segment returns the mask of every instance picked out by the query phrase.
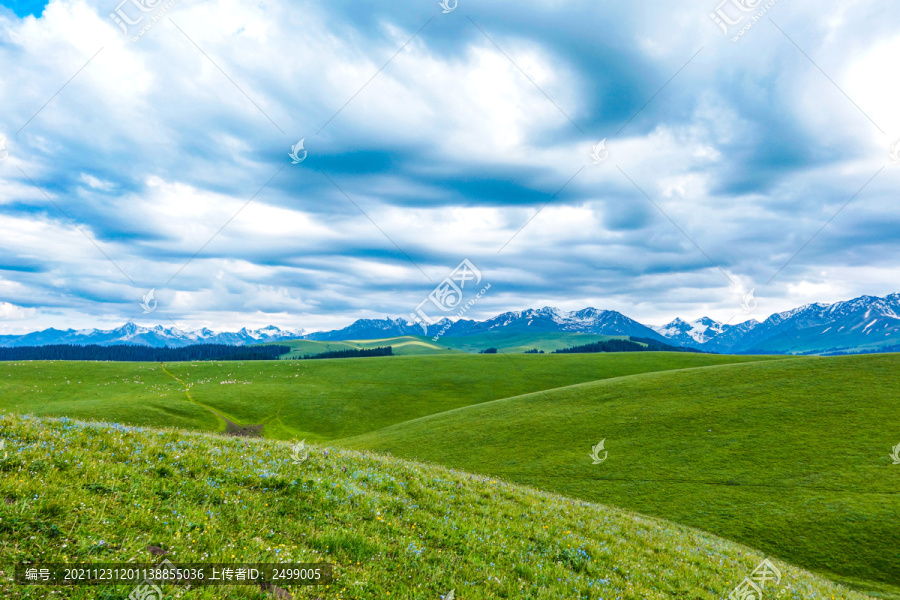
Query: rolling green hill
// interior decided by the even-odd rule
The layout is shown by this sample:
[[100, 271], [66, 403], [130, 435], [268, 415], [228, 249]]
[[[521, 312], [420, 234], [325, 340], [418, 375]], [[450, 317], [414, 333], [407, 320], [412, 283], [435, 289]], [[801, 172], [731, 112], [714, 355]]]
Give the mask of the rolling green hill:
[[261, 425], [263, 436], [284, 439], [327, 440], [361, 433], [443, 411], [525, 393], [623, 375], [770, 358], [739, 357], [674, 353], [634, 353], [581, 355], [482, 355], [406, 356], [325, 360], [170, 363], [164, 367], [150, 363], [24, 362], [0, 362], [0, 412], [108, 420], [126, 424], [185, 427], [209, 431], [225, 431], [227, 420], [239, 426]]
[[288, 345], [293, 349], [291, 353], [283, 355], [282, 359], [291, 359], [308, 354], [314, 354], [335, 350], [370, 348], [381, 346], [392, 346], [394, 355], [451, 354], [464, 352], [472, 354], [491, 347], [497, 348], [500, 353], [521, 353], [535, 348], [549, 353], [555, 350], [611, 339], [628, 339], [627, 336], [615, 336], [562, 332], [516, 333], [492, 332], [466, 336], [444, 336], [435, 341], [426, 336], [405, 336], [367, 340], [319, 341], [309, 340], [292, 340], [284, 342], [273, 342], [273, 344]]
[[[900, 466], [892, 465], [888, 452], [900, 439], [900, 355], [876, 355], [859, 357], [791, 359], [642, 374], [577, 385], [461, 408], [403, 423], [340, 442], [351, 448], [374, 450], [496, 476], [586, 500], [609, 503], [707, 530], [852, 584], [896, 598], [900, 596]], [[608, 459], [595, 465], [589, 457], [590, 448], [604, 438]]]
[[442, 337], [435, 343], [451, 348], [471, 352], [477, 352], [492, 347], [497, 348], [500, 353], [521, 353], [534, 348], [550, 353], [555, 350], [611, 339], [628, 339], [627, 336], [615, 336], [562, 332], [520, 333], [492, 332], [485, 334], [455, 337]]
[[360, 349], [391, 346], [394, 355], [400, 355], [451, 354], [460, 352], [441, 345], [421, 336], [402, 336], [398, 337], [370, 340], [316, 341], [310, 340], [292, 340], [285, 342], [277, 342], [272, 344], [291, 346], [292, 351], [282, 356], [282, 360], [294, 359], [307, 355], [313, 355], [329, 351], [352, 349]]
[[[424, 460], [502, 478], [578, 498], [620, 506], [722, 535], [885, 598], [900, 598], [900, 529], [895, 526], [900, 513], [900, 468], [890, 464], [889, 449], [900, 441], [898, 355], [821, 358], [752, 357], [649, 352], [645, 353], [553, 355], [468, 354], [301, 361], [158, 363], [0, 362], [0, 413], [64, 416], [149, 426], [171, 426], [205, 431], [258, 432], [267, 438], [315, 440]], [[603, 438], [609, 455], [601, 465], [590, 464], [589, 449]]]
[[205, 408], [186, 401], [181, 386], [154, 363], [93, 362], [70, 361], [21, 361], [17, 362], [0, 362], [0, 413], [26, 413], [38, 416], [66, 416], [91, 420], [106, 420], [135, 425], [171, 426], [214, 431], [225, 426]]
[[[191, 562], [332, 562], [337, 580], [327, 588], [288, 589], [294, 598], [369, 599], [403, 598], [438, 599], [453, 591], [458, 600], [500, 598], [597, 600], [614, 598], [722, 600], [765, 558], [749, 548], [679, 525], [504, 482], [372, 454], [312, 447], [308, 461], [294, 465], [289, 444], [270, 440], [244, 440], [171, 429], [157, 430], [1, 415], [0, 434], [9, 454], [0, 464], [0, 570], [9, 575], [13, 564], [26, 559], [50, 562], [158, 562], [147, 549], [161, 547], [175, 565]], [[772, 598], [863, 600], [867, 598], [777, 560], [781, 583], [765, 588]], [[73, 587], [62, 590], [16, 586], [0, 577], [0, 594], [7, 599], [66, 598], [73, 600], [125, 600], [133, 587]], [[196, 587], [179, 596], [183, 600], [241, 599], [263, 600], [277, 596], [252, 586]], [[168, 599], [183, 591], [170, 583], [162, 585]]]

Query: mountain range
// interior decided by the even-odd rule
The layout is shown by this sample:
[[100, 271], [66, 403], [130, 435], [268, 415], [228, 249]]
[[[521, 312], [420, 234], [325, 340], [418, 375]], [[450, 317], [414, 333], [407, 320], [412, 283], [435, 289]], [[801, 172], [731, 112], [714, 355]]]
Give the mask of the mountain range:
[[82, 330], [67, 330], [49, 329], [20, 336], [10, 335], [0, 336], [0, 347], [37, 346], [55, 344], [87, 345], [94, 344], [103, 346], [121, 344], [176, 348], [194, 344], [215, 344], [242, 345], [271, 342], [300, 338], [305, 334], [303, 330], [282, 330], [273, 326], [269, 326], [255, 330], [242, 329], [237, 332], [215, 332], [206, 328], [195, 331], [185, 331], [175, 327], [165, 329], [161, 326], [149, 327], [142, 327], [130, 322], [122, 326], [111, 330], [88, 329]]
[[864, 296], [851, 300], [829, 304], [816, 303], [772, 315], [763, 321], [751, 320], [735, 324], [722, 323], [707, 317], [688, 322], [678, 318], [663, 326], [646, 326], [616, 311], [588, 308], [569, 312], [550, 307], [507, 312], [483, 321], [464, 319], [453, 321], [445, 319], [426, 328], [401, 318], [361, 319], [343, 329], [305, 334], [303, 330], [284, 330], [271, 326], [256, 330], [241, 329], [237, 332], [214, 332], [208, 329], [191, 332], [159, 326], [148, 328], [129, 323], [114, 330], [64, 330], [50, 329], [19, 336], [12, 335], [0, 336], [0, 346], [14, 347], [54, 344], [138, 344], [156, 347], [179, 347], [190, 344], [207, 343], [242, 345], [302, 338], [313, 340], [363, 340], [415, 335], [459, 337], [493, 332], [538, 334], [556, 332], [566, 332], [649, 338], [673, 345], [720, 353], [743, 354], [813, 354], [848, 353], [900, 349], [900, 293], [884, 297]]
[[365, 319], [356, 321], [347, 328], [325, 332], [317, 332], [306, 335], [306, 339], [325, 341], [355, 339], [373, 339], [406, 335], [426, 335], [433, 338], [442, 331], [444, 336], [455, 337], [472, 335], [501, 330], [505, 333], [569, 332], [648, 337], [664, 341], [654, 330], [617, 312], [587, 308], [573, 312], [565, 312], [555, 308], [546, 308], [503, 313], [485, 321], [462, 319], [455, 321], [443, 319], [427, 327], [427, 333], [420, 325], [408, 322], [404, 319]]

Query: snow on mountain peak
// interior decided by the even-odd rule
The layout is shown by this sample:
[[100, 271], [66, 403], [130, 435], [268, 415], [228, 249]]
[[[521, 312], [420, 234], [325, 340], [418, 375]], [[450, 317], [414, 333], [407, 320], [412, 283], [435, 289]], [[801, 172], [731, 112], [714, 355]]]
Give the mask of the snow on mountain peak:
[[725, 330], [727, 326], [709, 317], [702, 317], [688, 323], [680, 318], [676, 318], [666, 325], [653, 327], [652, 329], [664, 337], [685, 342], [689, 339], [701, 344], [711, 339]]

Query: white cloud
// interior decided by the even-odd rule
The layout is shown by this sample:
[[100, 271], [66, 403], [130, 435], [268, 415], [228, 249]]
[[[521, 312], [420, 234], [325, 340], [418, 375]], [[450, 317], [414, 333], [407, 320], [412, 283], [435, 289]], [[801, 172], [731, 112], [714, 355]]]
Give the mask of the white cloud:
[[[406, 313], [430, 286], [405, 252], [435, 281], [465, 257], [484, 268], [495, 289], [470, 315], [540, 304], [613, 308], [646, 320], [665, 321], [703, 309], [725, 319], [735, 301], [732, 286], [692, 242], [748, 288], [770, 278], [886, 160], [886, 146], [900, 137], [897, 82], [886, 76], [900, 48], [895, 15], [879, 16], [876, 2], [856, 2], [853, 10], [828, 10], [811, 1], [778, 6], [777, 21], [889, 135], [883, 136], [776, 28], [762, 23], [737, 44], [722, 39], [706, 9], [686, 1], [665, 8], [631, 5], [586, 13], [578, 3], [523, 4], [499, 21], [491, 5], [472, 13], [512, 62], [465, 19], [436, 19], [398, 54], [398, 50], [432, 14], [417, 5], [363, 16], [377, 7], [222, 0], [200, 3], [181, 0], [137, 42], [130, 42], [108, 16], [112, 3], [52, 0], [41, 19], [0, 16], [2, 132], [10, 138], [10, 158], [0, 165], [0, 285], [4, 322], [23, 328], [111, 323], [130, 317], [141, 294], [153, 286], [172, 317], [221, 328], [268, 324], [317, 328], [363, 316]], [[760, 295], [781, 308], [822, 295], [892, 292], [892, 267], [900, 209], [892, 201], [900, 169], [886, 170]], [[134, 285], [30, 183], [30, 177], [135, 281]], [[611, 158], [600, 166], [590, 165], [590, 146], [606, 136]], [[305, 135], [309, 160], [290, 166], [287, 149]], [[662, 215], [618, 169], [628, 174], [666, 213]], [[353, 203], [318, 172], [320, 168], [337, 182]], [[533, 219], [501, 253], [496, 252], [534, 215]], [[170, 284], [166, 282], [212, 239]], [[616, 130], [647, 103], [620, 135]], [[587, 167], [554, 197], [580, 167]]]

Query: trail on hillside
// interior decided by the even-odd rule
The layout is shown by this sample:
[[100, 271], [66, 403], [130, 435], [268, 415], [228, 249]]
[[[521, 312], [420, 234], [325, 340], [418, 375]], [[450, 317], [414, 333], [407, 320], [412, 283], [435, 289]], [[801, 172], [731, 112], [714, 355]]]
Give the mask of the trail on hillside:
[[213, 414], [224, 423], [225, 427], [224, 433], [228, 435], [244, 437], [262, 437], [263, 424], [257, 424], [243, 425], [236, 423], [218, 411], [194, 399], [190, 393], [190, 386], [180, 379], [167, 369], [165, 363], [159, 363], [163, 371], [182, 386], [184, 393], [188, 400]]

